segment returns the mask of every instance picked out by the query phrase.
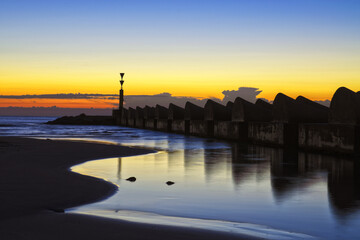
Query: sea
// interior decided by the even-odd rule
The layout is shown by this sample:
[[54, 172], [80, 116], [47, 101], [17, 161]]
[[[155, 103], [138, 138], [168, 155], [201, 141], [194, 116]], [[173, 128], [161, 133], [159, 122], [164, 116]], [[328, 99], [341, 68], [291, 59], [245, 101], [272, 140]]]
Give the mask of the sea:
[[[93, 126], [45, 125], [54, 117], [0, 117], [0, 136], [20, 136], [32, 138], [45, 138], [84, 141], [107, 142], [115, 144], [156, 150], [156, 153], [137, 156], [101, 159], [96, 159], [72, 167], [71, 171], [104, 179], [118, 186], [118, 191], [112, 196], [102, 201], [66, 210], [68, 214], [76, 213], [93, 215], [136, 222], [188, 227], [245, 234], [268, 239], [360, 239], [360, 159], [352, 159], [345, 157], [298, 152], [285, 149], [241, 144], [234, 142], [229, 142], [119, 126]], [[130, 177], [137, 177], [135, 182], [126, 181]], [[175, 184], [168, 185], [168, 180]]]

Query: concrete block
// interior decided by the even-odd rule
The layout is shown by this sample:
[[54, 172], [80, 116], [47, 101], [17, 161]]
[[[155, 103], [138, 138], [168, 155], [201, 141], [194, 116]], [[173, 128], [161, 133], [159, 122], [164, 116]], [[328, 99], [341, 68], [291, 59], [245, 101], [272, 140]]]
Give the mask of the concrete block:
[[184, 120], [185, 116], [185, 109], [178, 106], [174, 104], [170, 103], [169, 105], [168, 112], [168, 119], [173, 120]]
[[273, 116], [274, 122], [289, 123], [314, 123], [327, 122], [328, 108], [324, 106], [314, 102], [301, 96], [300, 96], [295, 100], [279, 92], [275, 98], [273, 105]]
[[234, 103], [230, 101], [228, 101], [226, 105], [226, 109], [227, 108], [231, 111], [232, 111], [233, 105]]
[[159, 131], [170, 132], [171, 130], [172, 120], [164, 119], [157, 119], [157, 128], [155, 128]]
[[230, 121], [231, 119], [231, 110], [225, 106], [214, 101], [209, 99], [206, 103], [204, 109], [204, 119], [206, 120], [215, 121], [213, 120], [224, 121]]
[[127, 126], [128, 124], [128, 116], [129, 112], [128, 109], [123, 108], [122, 111], [120, 123], [122, 126]]
[[223, 121], [214, 121], [214, 137], [217, 138], [231, 140], [236, 140], [245, 141], [247, 140], [248, 130], [248, 124], [244, 122]]
[[299, 124], [299, 147], [305, 149], [327, 152], [351, 153], [355, 153], [359, 151], [359, 127], [354, 125], [336, 124]]
[[329, 108], [310, 100], [302, 96], [298, 96], [295, 101], [297, 105], [297, 108], [300, 114], [300, 118], [298, 122], [321, 123], [328, 123]]
[[298, 119], [298, 111], [297, 109], [295, 100], [281, 93], [280, 93], [276, 95], [276, 96], [273, 103], [273, 117], [275, 122], [283, 123], [292, 122], [296, 122]]
[[136, 125], [136, 110], [133, 108], [129, 107], [128, 112], [128, 126], [131, 127], [135, 127]]
[[204, 120], [204, 108], [201, 107], [194, 104], [190, 102], [187, 102], [185, 106], [185, 120]]
[[167, 108], [157, 104], [155, 108], [155, 119], [166, 119], [166, 120], [168, 119], [169, 111]]
[[186, 120], [172, 120], [171, 128], [171, 132], [185, 134], [189, 134], [190, 128], [190, 122]]
[[120, 125], [121, 123], [120, 113], [119, 109], [113, 109], [112, 112], [112, 116], [116, 125]]
[[272, 111], [273, 105], [261, 99], [257, 99], [255, 103], [255, 105], [256, 105], [263, 108], [264, 109], [268, 109], [266, 110]]
[[271, 121], [272, 117], [271, 110], [262, 107], [249, 102], [239, 97], [237, 97], [233, 105], [232, 112], [232, 121], [245, 122], [255, 121], [262, 122], [266, 122]]
[[214, 121], [202, 120], [190, 120], [190, 135], [198, 136], [203, 137], [213, 137], [214, 135]]
[[281, 123], [269, 122], [250, 122], [248, 128], [248, 138], [251, 142], [258, 143], [266, 144], [275, 146], [296, 147], [298, 146], [298, 124]]
[[145, 106], [143, 109], [143, 118], [146, 119], [154, 119], [155, 117], [155, 108], [153, 107]]
[[248, 132], [248, 137], [252, 142], [259, 143], [267, 143], [271, 145], [276, 145], [280, 146], [284, 145], [284, 124], [280, 123], [264, 122], [251, 122], [249, 123]]
[[157, 128], [157, 120], [155, 119], [144, 119], [144, 128], [154, 130], [158, 129]]
[[135, 116], [135, 126], [138, 128], [144, 128], [144, 109], [139, 107], [136, 107]]
[[329, 115], [329, 123], [350, 124], [360, 124], [360, 93], [358, 92], [356, 93], [349, 89], [344, 87], [340, 87], [335, 93], [331, 101]]

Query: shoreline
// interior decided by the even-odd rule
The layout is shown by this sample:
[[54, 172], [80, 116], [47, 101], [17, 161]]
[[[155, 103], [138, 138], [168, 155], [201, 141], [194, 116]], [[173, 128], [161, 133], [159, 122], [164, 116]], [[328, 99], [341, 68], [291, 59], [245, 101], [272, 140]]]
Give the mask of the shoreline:
[[137, 223], [78, 214], [64, 213], [64, 209], [102, 200], [110, 196], [117, 190], [116, 186], [104, 180], [71, 172], [70, 167], [84, 162], [103, 158], [131, 156], [150, 153], [154, 151], [121, 146], [97, 143], [66, 141], [44, 140], [16, 137], [0, 137], [0, 176], [1, 182], [0, 189], [2, 193], [0, 211], [0, 239], [117, 239], [122, 238], [133, 239], [256, 239], [256, 238], [243, 235], [190, 228]]

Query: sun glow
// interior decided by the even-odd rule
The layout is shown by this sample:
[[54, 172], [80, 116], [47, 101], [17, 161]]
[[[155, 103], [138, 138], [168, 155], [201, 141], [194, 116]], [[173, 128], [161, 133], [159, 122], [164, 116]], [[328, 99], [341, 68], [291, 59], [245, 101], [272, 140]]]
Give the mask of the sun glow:
[[[263, 91], [258, 97], [273, 100], [279, 91], [294, 98], [300, 94], [314, 100], [330, 99], [338, 87], [345, 86], [356, 91], [360, 90], [360, 64], [359, 31], [360, 21], [354, 5], [335, 1], [331, 4], [327, 1], [320, 0], [310, 8], [306, 3], [292, 3], [277, 1], [271, 5], [257, 3], [253, 1], [228, 1], [226, 5], [220, 1], [212, 1], [205, 6], [194, 2], [187, 9], [176, 1], [166, 3], [155, 1], [151, 4], [147, 3], [140, 7], [134, 3], [101, 5], [89, 3], [85, 11], [82, 4], [72, 3], [72, 12], [57, 3], [50, 3], [51, 14], [44, 10], [43, 5], [36, 1], [31, 4], [24, 2], [24, 8], [18, 8], [16, 4], [6, 3], [0, 10], [1, 21], [0, 44], [0, 95], [79, 93], [118, 94], [120, 86], [118, 72], [125, 72], [124, 95], [151, 95], [167, 92], [175, 96], [210, 97], [223, 98], [222, 91], [248, 87], [258, 88]], [[96, 108], [111, 107], [116, 101], [102, 101], [50, 99], [13, 100], [1, 98], [0, 106], [40, 106], [87, 107], [92, 106]], [[116, 11], [120, 6], [123, 10], [121, 15]], [[332, 13], [336, 8], [337, 16]]]

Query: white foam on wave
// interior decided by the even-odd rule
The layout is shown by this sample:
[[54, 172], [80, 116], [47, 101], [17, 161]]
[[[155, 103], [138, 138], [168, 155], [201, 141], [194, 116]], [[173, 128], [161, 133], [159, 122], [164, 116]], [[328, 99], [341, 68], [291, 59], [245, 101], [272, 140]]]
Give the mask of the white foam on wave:
[[208, 230], [226, 232], [236, 234], [240, 234], [272, 240], [284, 240], [317, 239], [315, 237], [305, 234], [286, 231], [272, 228], [268, 226], [255, 224], [206, 219], [188, 218], [182, 217], [168, 216], [147, 212], [124, 210], [102, 210], [86, 209], [82, 208], [82, 210], [70, 210], [67, 212], [105, 217], [124, 220], [133, 222], [162, 225], [184, 227], [188, 227]]

